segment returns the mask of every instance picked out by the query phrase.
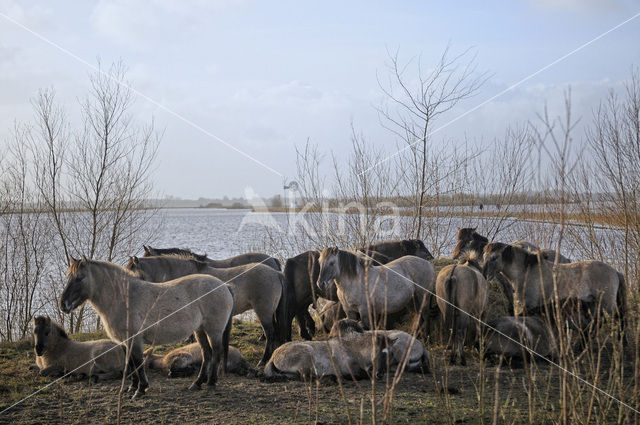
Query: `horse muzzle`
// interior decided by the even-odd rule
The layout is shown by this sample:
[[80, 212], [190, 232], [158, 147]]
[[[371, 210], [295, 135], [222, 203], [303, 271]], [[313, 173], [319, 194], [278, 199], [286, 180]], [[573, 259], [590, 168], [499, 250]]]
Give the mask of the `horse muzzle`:
[[61, 300], [60, 305], [61, 310], [65, 313], [70, 313], [81, 303], [79, 303], [77, 298], [73, 300], [66, 300], [68, 299]]

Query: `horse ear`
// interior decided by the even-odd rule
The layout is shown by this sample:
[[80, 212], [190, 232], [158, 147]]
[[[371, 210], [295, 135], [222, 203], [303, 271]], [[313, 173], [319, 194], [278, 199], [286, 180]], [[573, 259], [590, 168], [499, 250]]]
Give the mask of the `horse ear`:
[[132, 256], [134, 257], [131, 257], [133, 264], [138, 265], [139, 263], [139, 258], [136, 256]]
[[83, 262], [87, 262], [88, 261], [87, 257], [83, 254], [82, 256], [82, 260]]
[[149, 255], [151, 254], [150, 248], [148, 246], [144, 245], [143, 246], [144, 254], [148, 256]]
[[477, 226], [475, 227], [473, 227], [472, 230], [473, 231], [475, 232], [477, 230]]
[[76, 264], [80, 261], [79, 260], [75, 258], [71, 255], [70, 254], [68, 260], [69, 264]]

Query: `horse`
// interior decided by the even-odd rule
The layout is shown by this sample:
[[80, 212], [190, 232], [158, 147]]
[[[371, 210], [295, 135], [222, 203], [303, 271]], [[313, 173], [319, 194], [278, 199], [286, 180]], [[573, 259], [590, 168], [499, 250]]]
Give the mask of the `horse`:
[[482, 254], [482, 250], [489, 240], [486, 237], [481, 235], [476, 232], [477, 227], [473, 228], [459, 228], [457, 234], [457, 240], [458, 242], [452, 254], [452, 259], [458, 259], [466, 252], [475, 252], [480, 257]]
[[254, 263], [262, 263], [272, 268], [277, 271], [281, 271], [281, 266], [279, 260], [264, 253], [253, 252], [241, 254], [230, 258], [219, 260], [213, 260], [204, 255], [197, 254], [188, 249], [176, 248], [169, 248], [161, 249], [143, 245], [144, 252], [143, 257], [171, 255], [181, 255], [193, 258], [200, 261], [209, 263], [210, 267], [221, 268], [226, 268], [239, 266]]
[[439, 273], [436, 280], [436, 287], [437, 303], [443, 317], [446, 331], [451, 332], [452, 348], [450, 360], [453, 365], [459, 357], [461, 365], [466, 365], [463, 347], [469, 325], [469, 316], [481, 319], [488, 302], [488, 284], [481, 272], [478, 265], [469, 259], [464, 259], [458, 264], [452, 264], [444, 267]]
[[38, 316], [33, 319], [33, 326], [34, 348], [36, 356], [36, 363], [41, 376], [62, 376], [68, 373], [73, 375], [89, 377], [96, 382], [100, 379], [109, 379], [121, 377], [126, 363], [124, 348], [108, 339], [80, 342], [72, 340], [61, 326], [46, 316]]
[[[484, 357], [502, 356], [510, 360], [512, 365], [516, 365], [530, 357], [534, 359], [540, 357], [552, 360], [557, 357], [557, 349], [554, 336], [543, 319], [533, 316], [505, 316], [492, 319], [487, 322], [488, 328], [487, 334], [484, 340]], [[537, 354], [532, 354], [530, 350]]]
[[215, 388], [220, 357], [226, 362], [234, 301], [231, 291], [221, 280], [209, 275], [191, 275], [159, 284], [144, 281], [119, 265], [96, 260], [70, 258], [70, 265], [67, 272], [67, 283], [60, 299], [60, 306], [63, 312], [69, 313], [88, 300], [97, 312], [110, 339], [118, 343], [127, 343], [128, 349], [127, 371], [132, 366], [130, 391], [135, 389], [134, 399], [144, 395], [149, 385], [143, 362], [143, 344], [163, 344], [181, 341], [194, 332], [201, 348], [204, 361], [197, 378], [189, 388], [196, 391], [206, 381], [210, 388]]
[[233, 315], [240, 314], [248, 310], [253, 309], [263, 328], [266, 338], [265, 349], [260, 365], [266, 363], [274, 349], [282, 342], [286, 334], [287, 300], [287, 287], [283, 274], [261, 263], [253, 263], [235, 267], [223, 268], [215, 268], [204, 262], [182, 256], [170, 255], [150, 257], [131, 257], [126, 267], [132, 273], [142, 279], [153, 282], [161, 282], [192, 274], [205, 274], [213, 276], [221, 280], [227, 284], [234, 297]]
[[525, 314], [552, 303], [556, 300], [561, 302], [572, 299], [585, 303], [599, 305], [603, 312], [618, 318], [621, 328], [624, 331], [624, 325], [627, 293], [624, 276], [606, 263], [594, 260], [564, 264], [552, 264], [547, 261], [540, 261], [538, 255], [518, 247], [499, 243], [490, 243], [484, 249], [484, 263], [483, 274], [489, 279], [500, 273], [504, 275], [512, 285], [515, 296]]
[[[324, 249], [319, 256], [320, 273], [318, 279], [318, 286], [328, 290], [331, 281], [335, 281], [338, 298], [348, 318], [355, 319], [358, 312], [364, 328], [369, 329], [376, 324], [379, 317], [384, 317], [388, 314], [400, 311], [412, 301], [419, 306], [418, 315], [422, 316], [427, 292], [432, 290], [435, 275], [433, 267], [427, 260], [413, 256], [404, 256], [383, 266], [375, 266], [368, 264], [359, 255], [333, 247]], [[373, 324], [370, 319], [376, 320]]]
[[336, 338], [341, 339], [348, 338], [355, 334], [369, 334], [372, 332], [386, 336], [390, 345], [384, 348], [382, 352], [387, 358], [383, 361], [382, 370], [393, 372], [404, 365], [404, 370], [411, 372], [416, 372], [429, 373], [429, 354], [421, 342], [409, 334], [405, 332], [397, 330], [385, 330], [365, 331], [356, 321], [348, 319], [343, 319], [334, 323], [329, 334], [329, 338]]
[[266, 378], [271, 381], [281, 378], [307, 380], [314, 378], [335, 377], [336, 379], [347, 378], [355, 380], [366, 378], [373, 374], [375, 364], [376, 368], [375, 375], [379, 376], [382, 365], [382, 351], [387, 345], [386, 337], [382, 335], [371, 336], [366, 334], [359, 335], [341, 340], [335, 338], [324, 341], [299, 341], [287, 342], [275, 350], [264, 371]]
[[390, 240], [378, 242], [369, 245], [358, 249], [360, 251], [366, 254], [368, 254], [381, 264], [385, 264], [389, 262], [407, 255], [411, 255], [428, 260], [433, 260], [433, 256], [426, 247], [423, 241], [416, 239], [409, 239], [407, 240]]
[[[170, 378], [190, 376], [194, 374], [200, 369], [202, 362], [202, 352], [198, 343], [194, 343], [174, 349], [163, 355], [153, 354], [152, 352], [153, 348], [149, 348], [145, 353], [145, 359], [150, 369], [160, 370]], [[233, 373], [242, 376], [246, 376], [250, 373], [256, 373], [255, 369], [250, 366], [236, 347], [229, 346], [228, 358], [225, 365], [227, 373]]]
[[553, 249], [542, 249], [535, 245], [527, 241], [523, 240], [518, 240], [510, 244], [524, 249], [534, 254], [538, 255], [545, 260], [554, 263], [559, 263], [564, 264], [571, 263], [572, 260]]

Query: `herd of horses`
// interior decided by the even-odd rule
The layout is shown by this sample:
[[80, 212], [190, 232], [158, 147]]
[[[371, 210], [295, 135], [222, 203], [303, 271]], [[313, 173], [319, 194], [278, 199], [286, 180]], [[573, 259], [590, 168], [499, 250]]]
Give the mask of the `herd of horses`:
[[[42, 375], [80, 374], [96, 379], [124, 373], [130, 377], [134, 399], [143, 395], [149, 386], [145, 368], [160, 369], [170, 376], [198, 375], [189, 388], [215, 387], [221, 362], [226, 372], [263, 375], [270, 380], [319, 377], [359, 378], [396, 370], [429, 372], [429, 352], [415, 335], [393, 329], [389, 316], [408, 311], [415, 315], [413, 330], [428, 329], [432, 310], [438, 305], [444, 330], [450, 337], [452, 363], [466, 364], [463, 346], [469, 335], [476, 339], [480, 333], [468, 332], [473, 321], [478, 326], [487, 318], [483, 354], [520, 358], [526, 355], [523, 346], [541, 356], [554, 357], [556, 350], [549, 312], [549, 306], [558, 301], [572, 309], [568, 315], [575, 326], [592, 325], [593, 318], [603, 313], [618, 321], [623, 332], [626, 295], [624, 276], [605, 263], [594, 261], [572, 262], [554, 250], [543, 250], [523, 240], [508, 244], [490, 241], [471, 228], [458, 230], [458, 242], [452, 256], [458, 262], [445, 266], [435, 275], [432, 255], [421, 240], [397, 240], [380, 242], [354, 250], [342, 250], [335, 247], [305, 252], [287, 260], [282, 272], [280, 261], [264, 253], [249, 253], [217, 261], [181, 248], [157, 249], [145, 246], [143, 257], [131, 257], [125, 267], [104, 261], [70, 258], [66, 286], [60, 298], [60, 309], [68, 314], [87, 300], [98, 313], [109, 339], [84, 342], [71, 341], [62, 327], [43, 315], [34, 319], [34, 340], [37, 365]], [[253, 309], [264, 331], [265, 349], [257, 370], [249, 365], [236, 348], [229, 346], [233, 316]], [[489, 279], [499, 280], [512, 316], [485, 318], [489, 289]], [[317, 329], [308, 307], [317, 304], [320, 297], [327, 301], [320, 314], [330, 338], [313, 341]], [[183, 341], [193, 335], [195, 342], [161, 356], [143, 348]], [[302, 341], [292, 341], [292, 319], [297, 318]], [[585, 320], [577, 320], [574, 310]]]

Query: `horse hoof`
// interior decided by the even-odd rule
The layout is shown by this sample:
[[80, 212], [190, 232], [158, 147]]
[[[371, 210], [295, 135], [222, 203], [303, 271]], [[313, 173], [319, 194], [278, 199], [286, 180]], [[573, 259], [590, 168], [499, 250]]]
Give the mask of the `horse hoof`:
[[132, 397], [131, 399], [134, 400], [141, 398], [145, 395], [145, 392], [143, 391], [136, 391]]
[[194, 383], [190, 385], [188, 389], [191, 391], [197, 391], [201, 389], [201, 386], [198, 384]]
[[264, 368], [266, 364], [265, 362], [261, 360], [257, 365], [256, 368], [261, 369], [263, 369]]

